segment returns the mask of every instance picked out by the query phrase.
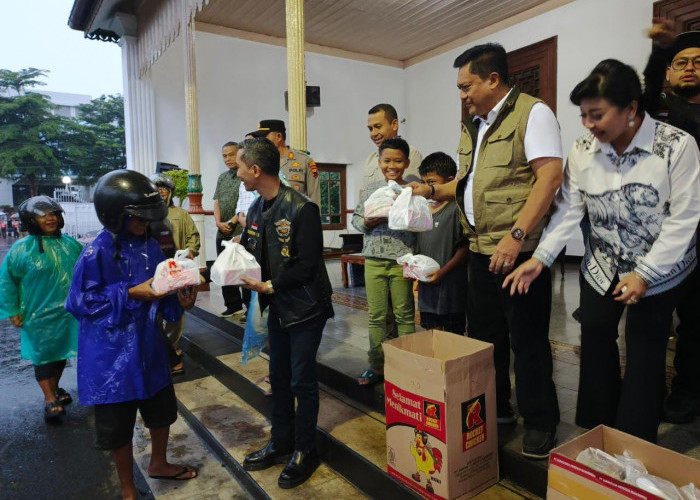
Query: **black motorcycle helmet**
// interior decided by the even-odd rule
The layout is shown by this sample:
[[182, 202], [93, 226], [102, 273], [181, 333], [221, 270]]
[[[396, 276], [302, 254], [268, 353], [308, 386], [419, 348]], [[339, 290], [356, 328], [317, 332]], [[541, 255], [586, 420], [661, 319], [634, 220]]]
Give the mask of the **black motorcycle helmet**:
[[64, 226], [64, 220], [62, 214], [64, 211], [60, 204], [53, 199], [45, 195], [41, 195], [30, 198], [26, 200], [20, 205], [18, 210], [21, 221], [29, 234], [41, 237], [42, 233], [34, 216], [44, 216], [50, 213], [56, 213], [58, 218], [58, 224], [59, 232]]
[[117, 234], [123, 230], [126, 216], [135, 216], [151, 221], [164, 219], [168, 213], [168, 209], [158, 192], [156, 185], [144, 175], [132, 170], [115, 170], [103, 176], [96, 185], [94, 195], [94, 203], [98, 218], [105, 228], [113, 234]]
[[175, 189], [175, 185], [173, 179], [166, 175], [162, 173], [155, 173], [150, 176], [150, 180], [154, 182], [157, 188], [163, 187], [169, 190], [169, 194], [170, 193], [165, 201], [166, 205], [168, 206], [172, 205], [173, 194]]

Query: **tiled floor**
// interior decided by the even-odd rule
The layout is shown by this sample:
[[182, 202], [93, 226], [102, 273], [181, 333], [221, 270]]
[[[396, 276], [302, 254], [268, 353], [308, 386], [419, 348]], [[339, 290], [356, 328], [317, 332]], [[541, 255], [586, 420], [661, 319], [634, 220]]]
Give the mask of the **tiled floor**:
[[[550, 336], [554, 361], [554, 379], [558, 394], [562, 422], [574, 424], [579, 371], [580, 328], [578, 323], [570, 315], [578, 306], [579, 293], [578, 270], [576, 264], [567, 264], [563, 275], [557, 269], [553, 274], [553, 297]], [[334, 305], [336, 316], [327, 323], [319, 353], [319, 361], [328, 364], [349, 375], [356, 376], [366, 367], [366, 352], [368, 348], [367, 319], [365, 293], [363, 287], [342, 288], [340, 260], [326, 260], [328, 270], [334, 290]], [[685, 452], [700, 458], [700, 419], [696, 419], [695, 423], [682, 426], [663, 424], [660, 430], [660, 444]], [[210, 292], [201, 292], [196, 305], [217, 314], [224, 310], [223, 303], [218, 287], [212, 283]], [[667, 375], [671, 380], [673, 351], [669, 349]], [[621, 333], [619, 340], [621, 354], [624, 363], [624, 337]], [[624, 315], [619, 330], [624, 332]], [[674, 346], [673, 340], [669, 345]]]

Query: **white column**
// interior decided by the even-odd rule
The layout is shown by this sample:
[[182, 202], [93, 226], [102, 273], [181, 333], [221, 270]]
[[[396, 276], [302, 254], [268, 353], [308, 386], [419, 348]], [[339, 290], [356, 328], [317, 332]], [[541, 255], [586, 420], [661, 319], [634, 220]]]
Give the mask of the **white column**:
[[195, 259], [201, 269], [206, 267], [206, 241], [204, 212], [202, 206], [202, 192], [200, 168], [198, 118], [198, 106], [196, 68], [194, 16], [184, 22], [185, 60], [185, 99], [187, 135], [189, 182], [188, 189], [189, 211], [200, 235], [201, 246], [199, 256]]
[[289, 122], [289, 132], [288, 142], [293, 149], [307, 150], [305, 82], [304, 35], [304, 0], [286, 0], [286, 22], [287, 56], [288, 94]]
[[138, 37], [125, 35], [118, 41], [122, 51], [125, 129], [127, 168], [149, 175], [155, 171], [157, 156], [157, 149], [155, 123], [155, 113], [153, 99], [153, 91], [148, 74], [141, 78], [139, 74], [138, 59]]

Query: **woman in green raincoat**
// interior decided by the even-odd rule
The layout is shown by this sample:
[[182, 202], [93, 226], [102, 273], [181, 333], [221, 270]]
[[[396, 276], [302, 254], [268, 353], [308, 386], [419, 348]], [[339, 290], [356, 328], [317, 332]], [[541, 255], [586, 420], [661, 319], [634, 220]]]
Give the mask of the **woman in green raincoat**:
[[65, 414], [65, 406], [72, 402], [71, 396], [58, 384], [68, 359], [77, 356], [77, 321], [63, 308], [71, 284], [73, 269], [83, 247], [75, 239], [60, 233], [64, 223], [61, 206], [49, 196], [37, 196], [27, 200], [19, 206], [20, 217], [29, 235], [15, 243], [8, 252], [0, 269], [0, 318], [9, 318], [13, 325], [21, 328], [21, 357], [33, 362], [37, 381], [45, 397], [44, 416], [47, 420], [56, 419]]

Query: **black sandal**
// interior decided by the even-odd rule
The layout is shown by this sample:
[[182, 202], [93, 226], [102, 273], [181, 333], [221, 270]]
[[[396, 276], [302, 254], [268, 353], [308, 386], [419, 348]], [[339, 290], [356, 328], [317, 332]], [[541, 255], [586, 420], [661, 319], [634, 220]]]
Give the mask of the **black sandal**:
[[57, 401], [53, 402], [50, 402], [45, 405], [44, 412], [44, 418], [46, 421], [58, 419], [60, 417], [66, 414], [65, 408]]
[[61, 406], [65, 406], [71, 404], [73, 400], [70, 394], [62, 388], [58, 388], [58, 389], [55, 394], [56, 398], [57, 398], [58, 402]]

